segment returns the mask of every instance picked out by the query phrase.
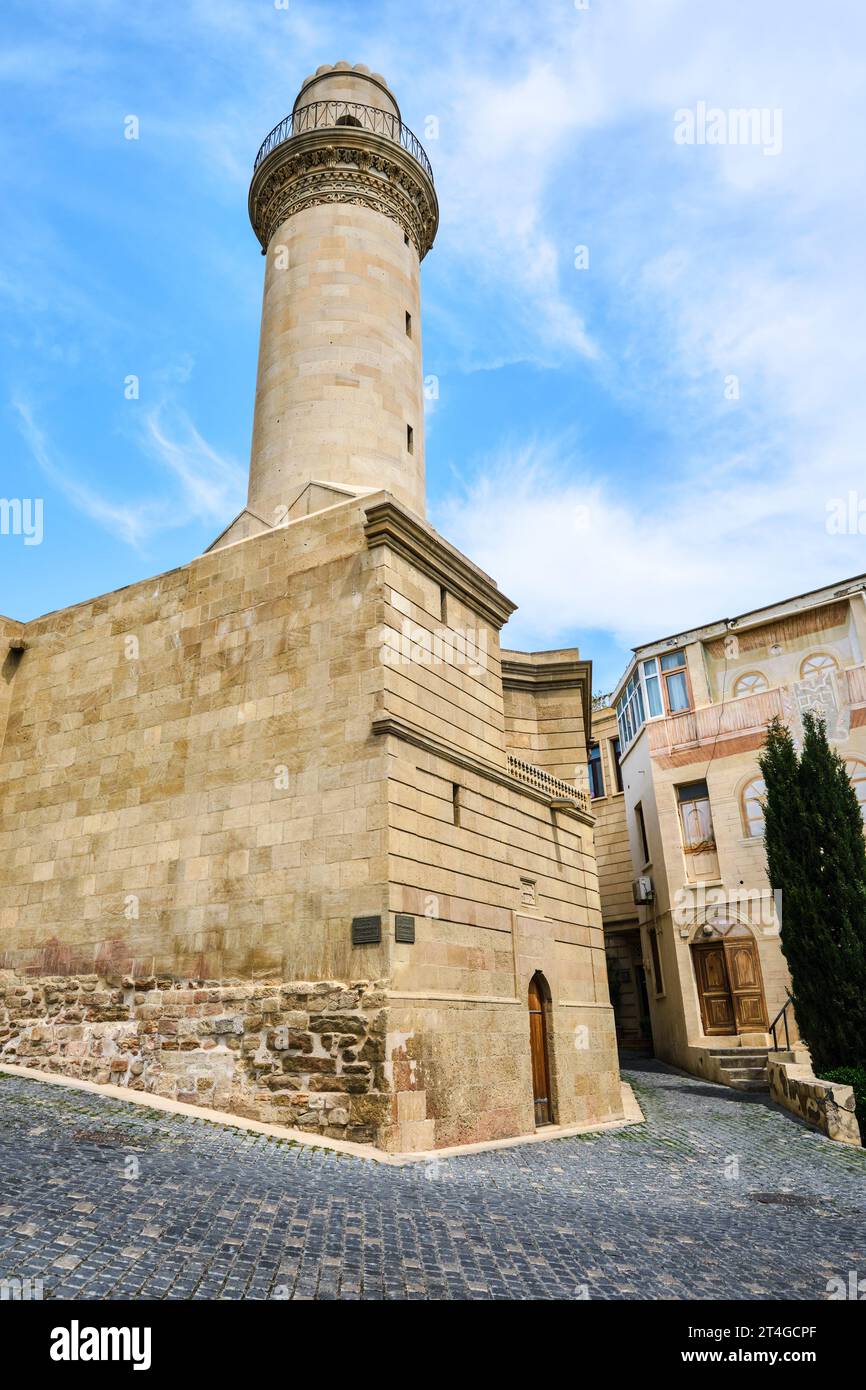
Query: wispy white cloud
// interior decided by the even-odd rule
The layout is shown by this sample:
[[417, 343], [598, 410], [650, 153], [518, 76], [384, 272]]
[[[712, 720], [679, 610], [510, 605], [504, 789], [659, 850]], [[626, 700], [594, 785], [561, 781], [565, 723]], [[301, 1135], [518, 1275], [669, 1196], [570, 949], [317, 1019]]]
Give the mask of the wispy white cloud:
[[180, 498], [186, 520], [193, 518], [204, 521], [223, 522], [241, 508], [246, 488], [247, 474], [235, 461], [223, 457], [204, 439], [186, 413], [180, 410], [170, 412], [164, 409], [149, 411], [145, 418], [146, 441], [152, 454], [175, 478], [180, 485]]
[[76, 509], [119, 539], [140, 551], [158, 534], [194, 523], [223, 524], [243, 506], [246, 473], [234, 462], [221, 456], [201, 435], [184, 411], [166, 406], [148, 412], [144, 418], [141, 445], [171, 477], [175, 484], [158, 497], [145, 497], [132, 501], [115, 501], [76, 477], [73, 468], [57, 451], [38, 422], [31, 403], [17, 396], [13, 402], [21, 433], [37, 466], [46, 478]]
[[160, 523], [163, 513], [163, 504], [147, 503], [114, 503], [72, 476], [64, 462], [56, 454], [46, 435], [35, 419], [31, 404], [17, 397], [13, 402], [21, 432], [33, 459], [47, 480], [80, 512], [134, 548], [140, 548], [147, 538]]
[[[592, 655], [592, 633], [610, 632], [623, 648], [747, 609], [866, 569], [863, 536], [832, 534], [826, 523], [832, 497], [846, 494], [822, 475], [791, 474], [781, 478], [755, 477], [747, 487], [736, 468], [729, 477], [697, 471], [690, 485], [664, 480], [642, 503], [613, 480], [605, 480], [573, 451], [572, 440], [533, 441], [502, 451], [480, 468], [470, 485], [441, 504], [434, 519], [440, 530], [485, 569], [520, 606], [503, 636], [508, 646], [555, 646], [578, 639], [586, 654]], [[612, 680], [618, 670], [603, 673]]]

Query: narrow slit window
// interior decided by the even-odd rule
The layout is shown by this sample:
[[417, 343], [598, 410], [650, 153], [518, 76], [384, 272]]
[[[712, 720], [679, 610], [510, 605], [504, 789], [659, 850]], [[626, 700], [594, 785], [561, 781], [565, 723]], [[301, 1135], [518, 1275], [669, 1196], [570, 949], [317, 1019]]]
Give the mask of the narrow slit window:
[[414, 433], [412, 425], [407, 425], [407, 449], [410, 454], [414, 454]]
[[444, 586], [440, 586], [440, 620], [442, 623], [447, 625], [447, 590]]
[[590, 794], [593, 799], [604, 797], [605, 793], [601, 751], [599, 742], [593, 742], [589, 744], [588, 757], [588, 766]]
[[635, 807], [635, 817], [638, 831], [640, 848], [643, 856], [643, 863], [644, 867], [650, 864], [650, 854], [643, 810], [641, 804], [637, 803]]
[[623, 783], [620, 752], [620, 738], [615, 738], [610, 741], [611, 753], [615, 771], [616, 788], [619, 793], [623, 792]]
[[461, 803], [460, 794], [460, 785], [456, 783], [452, 783], [452, 815], [454, 825], [459, 826], [460, 824]]
[[412, 317], [410, 312], [406, 310], [405, 317], [405, 329], [407, 337], [412, 338]]
[[658, 939], [657, 932], [652, 928], [648, 933], [655, 993], [658, 997], [664, 994], [664, 982], [662, 972]]

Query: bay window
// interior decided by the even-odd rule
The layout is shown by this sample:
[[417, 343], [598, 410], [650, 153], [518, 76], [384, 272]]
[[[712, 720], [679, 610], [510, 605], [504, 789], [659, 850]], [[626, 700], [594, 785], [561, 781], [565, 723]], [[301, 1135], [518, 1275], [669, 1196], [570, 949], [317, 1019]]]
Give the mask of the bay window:
[[684, 651], [674, 651], [639, 661], [617, 703], [616, 709], [622, 747], [627, 747], [634, 739], [647, 718], [651, 719], [683, 712], [692, 709], [691, 694]]

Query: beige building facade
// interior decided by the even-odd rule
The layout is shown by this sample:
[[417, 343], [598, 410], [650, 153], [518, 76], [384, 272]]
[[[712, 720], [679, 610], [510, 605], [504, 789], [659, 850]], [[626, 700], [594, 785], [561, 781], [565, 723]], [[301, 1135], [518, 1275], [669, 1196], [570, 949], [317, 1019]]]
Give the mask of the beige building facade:
[[251, 217], [267, 258], [248, 505], [206, 553], [174, 571], [28, 622], [0, 621], [0, 1057], [410, 1152], [616, 1119], [623, 1115], [586, 771], [592, 670], [575, 650], [528, 654], [500, 649], [500, 632], [515, 604], [425, 521], [419, 267], [434, 238], [438, 213], [430, 167], [380, 76], [340, 63], [306, 79], [292, 114], [263, 144], [250, 188]]
[[[623, 803], [655, 1055], [699, 1074], [754, 1087], [765, 1084], [763, 1055], [772, 1043], [771, 1025], [780, 1044], [797, 1041], [796, 1020], [787, 1004], [789, 979], [778, 936], [783, 905], [775, 900], [768, 883], [763, 840], [762, 784], [758, 761], [769, 721], [777, 715], [801, 738], [803, 711], [814, 710], [826, 719], [829, 737], [845, 760], [862, 806], [866, 808], [866, 578], [860, 577], [638, 647], [614, 695], [621, 752]], [[624, 904], [623, 885], [606, 877], [600, 861], [604, 921]]]
[[619, 731], [614, 709], [606, 704], [594, 707], [588, 757], [589, 788], [593, 813], [596, 819], [595, 843], [610, 995], [614, 1009], [617, 1040], [620, 1053], [649, 1053], [652, 1046], [651, 1022], [639, 916], [633, 897], [633, 876], [620, 754]]

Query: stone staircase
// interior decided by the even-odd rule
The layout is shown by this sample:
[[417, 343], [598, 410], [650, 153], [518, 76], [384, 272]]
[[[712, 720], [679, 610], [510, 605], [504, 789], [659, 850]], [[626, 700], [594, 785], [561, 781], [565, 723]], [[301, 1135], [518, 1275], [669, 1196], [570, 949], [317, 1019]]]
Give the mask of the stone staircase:
[[724, 1083], [741, 1090], [756, 1092], [769, 1092], [769, 1084], [767, 1066], [768, 1048], [748, 1047], [730, 1049], [710, 1049], [709, 1054], [715, 1061], [721, 1074], [719, 1079]]

